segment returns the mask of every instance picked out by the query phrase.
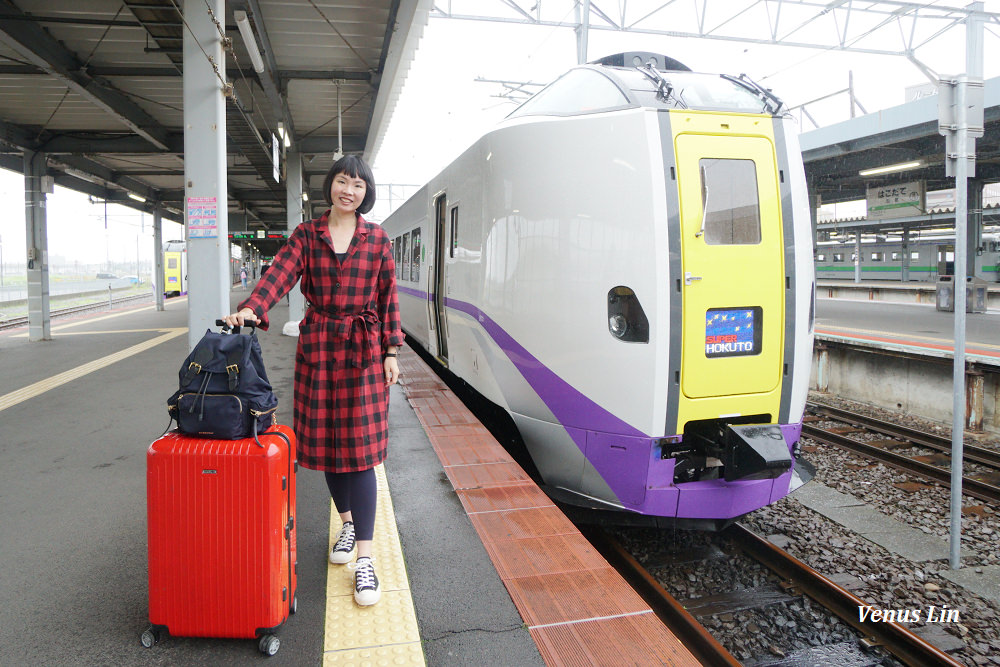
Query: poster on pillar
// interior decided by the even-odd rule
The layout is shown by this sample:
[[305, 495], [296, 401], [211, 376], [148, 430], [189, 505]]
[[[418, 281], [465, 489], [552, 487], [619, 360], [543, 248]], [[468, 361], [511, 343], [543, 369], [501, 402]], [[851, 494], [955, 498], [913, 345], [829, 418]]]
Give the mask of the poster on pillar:
[[186, 202], [187, 239], [204, 238], [218, 238], [218, 206], [216, 197], [187, 197]]
[[905, 183], [889, 184], [868, 187], [866, 199], [867, 209], [867, 216], [868, 220], [885, 219], [921, 215], [925, 214], [925, 181], [914, 181]]

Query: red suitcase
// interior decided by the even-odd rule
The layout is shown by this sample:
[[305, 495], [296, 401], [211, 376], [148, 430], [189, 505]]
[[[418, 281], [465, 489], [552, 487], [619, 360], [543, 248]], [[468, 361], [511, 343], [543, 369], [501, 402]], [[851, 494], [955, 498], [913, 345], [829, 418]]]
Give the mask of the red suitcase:
[[296, 546], [295, 511], [297, 463], [294, 459], [295, 437], [290, 427], [278, 425], [258, 437], [262, 447], [252, 438], [237, 440], [202, 439], [174, 431], [156, 440], [147, 451], [148, 572], [150, 628], [142, 634], [142, 645], [152, 647], [164, 630], [176, 636], [259, 638], [259, 649], [272, 656], [281, 644], [273, 633], [296, 609]]

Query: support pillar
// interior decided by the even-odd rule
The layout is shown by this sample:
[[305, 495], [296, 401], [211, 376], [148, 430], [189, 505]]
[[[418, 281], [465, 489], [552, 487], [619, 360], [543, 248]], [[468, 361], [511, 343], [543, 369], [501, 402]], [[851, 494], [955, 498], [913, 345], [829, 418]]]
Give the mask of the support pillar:
[[829, 386], [829, 351], [826, 345], [820, 343], [816, 343], [815, 348], [815, 352], [817, 359], [816, 386], [816, 391], [824, 393], [828, 392]]
[[164, 293], [165, 289], [164, 280], [163, 248], [162, 235], [162, 207], [158, 202], [153, 209], [153, 265], [152, 278], [151, 282], [157, 311], [164, 311]]
[[984, 410], [985, 378], [983, 372], [970, 370], [966, 374], [966, 427], [970, 432], [983, 433]]
[[[287, 227], [289, 234], [302, 222], [303, 214], [303, 204], [302, 195], [303, 191], [302, 166], [301, 157], [296, 146], [287, 150], [286, 177]], [[298, 285], [291, 290], [288, 296], [289, 304], [289, 321], [283, 326], [283, 334], [291, 336], [298, 336], [298, 324], [304, 316], [305, 300]]]
[[189, 348], [193, 348], [207, 329], [215, 327], [215, 320], [232, 311], [228, 232], [228, 214], [225, 98], [222, 84], [206, 54], [221, 65], [225, 60], [220, 34], [212, 18], [225, 22], [225, 0], [184, 0], [184, 17], [188, 28], [183, 35], [183, 92], [185, 168], [185, 217], [189, 275], [188, 290]]
[[46, 194], [43, 190], [42, 178], [46, 175], [47, 161], [45, 154], [24, 150], [25, 212], [27, 264], [27, 282], [29, 341], [34, 342], [51, 339], [50, 328], [50, 312], [46, 201]]
[[577, 37], [577, 65], [587, 63], [590, 11], [590, 0], [577, 0], [576, 8], [578, 24], [575, 30]]

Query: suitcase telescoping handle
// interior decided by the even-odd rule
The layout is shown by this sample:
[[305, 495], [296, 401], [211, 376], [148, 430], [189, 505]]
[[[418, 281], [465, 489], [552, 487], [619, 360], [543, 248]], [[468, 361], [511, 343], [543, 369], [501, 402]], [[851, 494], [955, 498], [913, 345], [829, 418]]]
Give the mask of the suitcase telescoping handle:
[[[229, 331], [230, 327], [221, 319], [217, 319], [215, 322], [216, 326], [221, 327], [223, 331]], [[258, 323], [247, 320], [243, 326], [248, 327], [255, 330]], [[232, 332], [235, 334], [239, 334], [241, 329], [239, 325], [232, 328]]]

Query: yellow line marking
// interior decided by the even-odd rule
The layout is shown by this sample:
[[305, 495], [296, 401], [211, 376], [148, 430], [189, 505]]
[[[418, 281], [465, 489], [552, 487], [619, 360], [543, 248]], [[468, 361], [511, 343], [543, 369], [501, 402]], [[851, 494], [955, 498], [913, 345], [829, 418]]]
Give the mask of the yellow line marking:
[[189, 330], [185, 327], [180, 328], [160, 329], [165, 332], [161, 336], [148, 340], [107, 356], [82, 365], [15, 391], [9, 393], [0, 397], [0, 411], [40, 395], [50, 390], [129, 357], [137, 354], [184, 334]]
[[[83, 324], [89, 324], [116, 317], [129, 314], [129, 315], [148, 310], [155, 309], [155, 304], [150, 306], [113, 313], [99, 317], [85, 319], [60, 325], [56, 327], [50, 327], [50, 332], [62, 331], [69, 328], [79, 326]], [[24, 333], [14, 334], [11, 338], [23, 338], [28, 337], [29, 333]], [[163, 330], [162, 328], [152, 330], [157, 331]]]
[[85, 331], [67, 332], [60, 335], [64, 336], [85, 335], [123, 334], [134, 333], [145, 333], [160, 332], [164, 331], [164, 327], [155, 327], [157, 328], [141, 329], [111, 330]]

